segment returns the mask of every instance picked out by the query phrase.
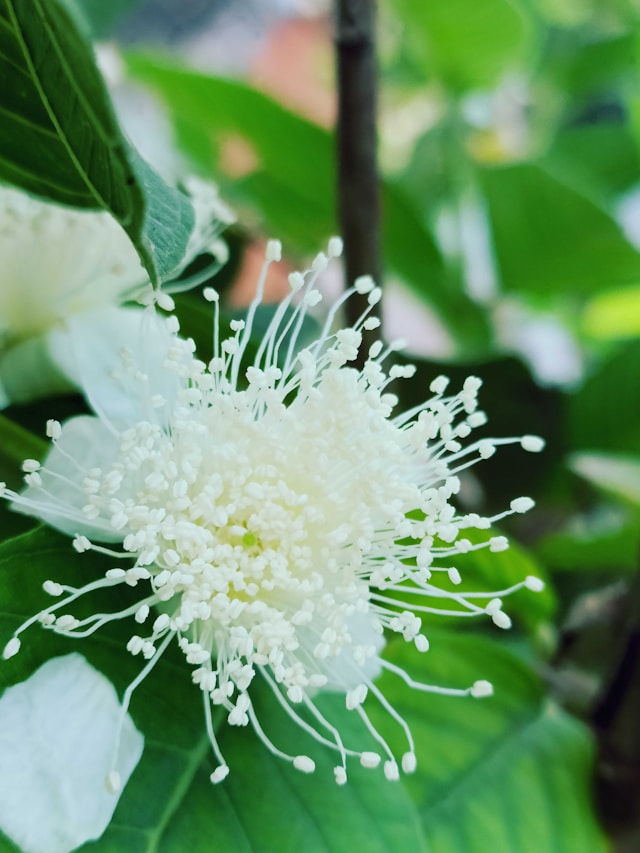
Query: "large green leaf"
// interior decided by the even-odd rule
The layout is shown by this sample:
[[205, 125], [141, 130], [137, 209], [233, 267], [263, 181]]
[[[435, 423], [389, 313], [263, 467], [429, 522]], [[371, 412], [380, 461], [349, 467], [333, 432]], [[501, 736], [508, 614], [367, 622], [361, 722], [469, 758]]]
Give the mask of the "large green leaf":
[[541, 853], [599, 853], [608, 849], [593, 812], [590, 791], [592, 743], [588, 730], [545, 697], [538, 679], [523, 662], [485, 637], [444, 633], [431, 635], [431, 650], [416, 663], [415, 656], [400, 642], [389, 651], [394, 662], [425, 683], [464, 687], [483, 677], [494, 683], [495, 696], [479, 700], [428, 696], [395, 684], [396, 677], [390, 674], [382, 679], [381, 687], [394, 697], [394, 705], [412, 729], [416, 742], [419, 769], [406, 781], [419, 807], [430, 853]]
[[499, 168], [485, 169], [481, 175], [491, 222], [494, 246], [503, 285], [507, 289], [554, 293], [561, 290], [584, 294], [601, 288], [640, 280], [640, 254], [630, 245], [613, 219], [587, 197], [535, 165], [519, 164]]
[[396, 6], [404, 24], [406, 41], [427, 72], [442, 78], [445, 83], [457, 89], [486, 87], [494, 83], [508, 70], [522, 63], [530, 53], [532, 32], [530, 25], [519, 3], [508, 0], [484, 0], [480, 3], [470, 0], [448, 0], [440, 3], [421, 0], [392, 0], [392, 5]]
[[80, 207], [106, 209], [117, 219], [133, 242], [152, 280], [167, 278], [181, 263], [194, 222], [193, 208], [185, 195], [168, 186], [136, 155], [120, 130], [83, 26], [69, 0], [0, 0], [0, 114], [0, 177], [51, 200]]
[[[248, 174], [220, 180], [228, 197], [257, 208], [271, 233], [283, 239], [288, 246], [305, 252], [317, 252], [324, 239], [336, 232], [334, 142], [330, 133], [284, 108], [268, 96], [240, 82], [206, 76], [141, 55], [130, 55], [127, 64], [134, 77], [154, 87], [167, 103], [186, 150], [202, 170], [211, 171], [217, 147], [235, 142], [243, 144], [251, 154], [247, 159]], [[383, 226], [383, 250], [386, 263], [414, 292], [433, 307], [453, 334], [466, 344], [487, 335], [479, 309], [445, 273], [444, 263], [429, 229], [414, 205], [401, 188], [388, 181], [382, 184]]]
[[[417, 815], [403, 786], [389, 784], [381, 773], [352, 767], [346, 787], [335, 786], [332, 769], [335, 759], [327, 750], [314, 750], [310, 737], [296, 728], [270, 696], [259, 696], [261, 721], [273, 739], [288, 751], [310, 753], [318, 763], [315, 775], [304, 776], [273, 757], [248, 729], [226, 728], [220, 734], [221, 747], [231, 767], [231, 776], [216, 788], [207, 779], [214, 765], [206, 736], [199, 692], [191, 682], [189, 668], [175, 649], [166, 654], [135, 695], [130, 712], [146, 739], [145, 753], [122, 796], [110, 827], [100, 841], [86, 848], [101, 853], [211, 851], [259, 850], [265, 853], [305, 849], [333, 853], [367, 845], [367, 849], [379, 853], [395, 848], [423, 851], [422, 833]], [[80, 586], [106, 565], [97, 555], [75, 555], [68, 539], [42, 528], [0, 545], [0, 636], [7, 639], [23, 619], [49, 603], [40, 586], [49, 577]], [[0, 663], [0, 688], [24, 679], [49, 657], [79, 650], [122, 691], [141, 666], [123, 648], [132, 625], [103, 629], [93, 637], [79, 642], [58, 637], [36, 627], [23, 637], [23, 648], [18, 656]], [[122, 594], [112, 590], [100, 598], [105, 612], [123, 607]], [[330, 702], [347, 737], [353, 722], [342, 701], [340, 709]], [[13, 850], [13, 846], [0, 838], [1, 853]]]

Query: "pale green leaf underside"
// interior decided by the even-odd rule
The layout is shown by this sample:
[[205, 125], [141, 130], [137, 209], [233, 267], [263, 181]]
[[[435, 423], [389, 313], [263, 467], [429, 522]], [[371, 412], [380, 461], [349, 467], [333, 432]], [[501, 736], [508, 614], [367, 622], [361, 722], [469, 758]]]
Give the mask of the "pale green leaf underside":
[[121, 132], [92, 51], [69, 0], [0, 0], [0, 178], [53, 201], [84, 208], [107, 209], [127, 232], [152, 280], [166, 279], [182, 260], [194, 222], [192, 205], [184, 195], [166, 185], [135, 153]]

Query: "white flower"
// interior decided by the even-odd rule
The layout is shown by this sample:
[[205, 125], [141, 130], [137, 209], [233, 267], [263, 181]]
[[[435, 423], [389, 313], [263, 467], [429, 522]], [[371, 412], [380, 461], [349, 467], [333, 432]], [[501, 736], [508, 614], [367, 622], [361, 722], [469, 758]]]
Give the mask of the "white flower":
[[[74, 386], [78, 383], [77, 371], [69, 374], [69, 360], [58, 356], [68, 348], [68, 344], [52, 346], [52, 334], [65, 334], [69, 320], [82, 317], [82, 323], [97, 310], [102, 311], [150, 290], [148, 278], [127, 235], [108, 213], [74, 209], [39, 200], [21, 191], [0, 185], [0, 255], [2, 262], [0, 285], [0, 407]], [[189, 241], [184, 261], [185, 266], [200, 252], [211, 251], [224, 260], [226, 248], [216, 236], [233, 217], [219, 200], [215, 188], [194, 178], [186, 182], [195, 213], [195, 225]]]
[[[66, 853], [101, 835], [110, 821], [118, 801], [116, 789], [126, 782], [142, 755], [143, 739], [127, 714], [123, 718], [113, 685], [76, 653], [49, 660], [25, 681], [7, 689], [0, 699], [0, 829], [26, 853]], [[111, 791], [104, 785], [107, 774], [111, 783]], [[117, 738], [119, 747], [114, 758], [114, 743]]]
[[[166, 334], [163, 357], [138, 337], [137, 350], [122, 352], [119, 369], [95, 376], [92, 402], [98, 416], [48, 423], [53, 448], [43, 464], [29, 459], [24, 465], [28, 487], [22, 495], [4, 490], [16, 509], [39, 517], [73, 537], [76, 550], [114, 553], [120, 564], [78, 590], [48, 580], [44, 588], [58, 601], [23, 624], [3, 650], [6, 658], [20, 650], [20, 634], [33, 623], [71, 637], [87, 636], [113, 619], [130, 618], [135, 628], [126, 648], [146, 661], [136, 683], [148, 674], [171, 642], [178, 642], [203, 696], [207, 731], [219, 765], [210, 778], [218, 783], [229, 771], [213, 731], [211, 707], [223, 709], [230, 725], [251, 725], [267, 748], [305, 773], [315, 769], [309, 756], [286, 754], [286, 744], [273, 745], [251, 702], [251, 685], [256, 677], [266, 682], [290, 717], [316, 740], [337, 751], [336, 781], [345, 783], [349, 754], [371, 767], [383, 761], [387, 779], [398, 778], [398, 759], [370, 720], [363, 703], [368, 694], [377, 700], [406, 733], [407, 749], [400, 762], [406, 773], [415, 768], [414, 744], [407, 725], [374, 683], [381, 670], [392, 671], [417, 690], [478, 697], [489, 695], [492, 686], [482, 679], [461, 690], [421, 684], [381, 656], [385, 630], [399, 635], [423, 653], [428, 647], [421, 616], [442, 613], [473, 617], [488, 614], [499, 628], [511, 625], [500, 598], [520, 587], [540, 590], [540, 581], [528, 577], [512, 588], [488, 594], [456, 592], [461, 576], [451, 565], [456, 555], [482, 546], [498, 552], [508, 546], [503, 536], [492, 536], [481, 546], [464, 537], [466, 528], [488, 529], [494, 521], [534, 505], [530, 498], [516, 497], [508, 510], [492, 518], [458, 512], [451, 501], [460, 487], [459, 473], [505, 444], [519, 442], [526, 451], [539, 451], [544, 443], [537, 437], [467, 441], [471, 431], [487, 421], [476, 405], [480, 380], [470, 376], [458, 394], [446, 395], [447, 380], [441, 376], [431, 383], [431, 399], [397, 416], [388, 382], [413, 375], [413, 367], [384, 365], [394, 347], [374, 344], [362, 371], [352, 368], [364, 330], [379, 325], [370, 311], [381, 295], [369, 277], [361, 278], [330, 311], [317, 341], [296, 354], [296, 342], [308, 309], [321, 299], [314, 285], [328, 258], [319, 254], [309, 271], [290, 275], [291, 293], [277, 310], [248, 367], [246, 355], [269, 264], [280, 257], [280, 246], [271, 242], [257, 294], [245, 320], [232, 323], [232, 336], [220, 342], [217, 293], [204, 293], [214, 304], [214, 356], [208, 365], [195, 357], [193, 343], [177, 337], [177, 319], [156, 320], [155, 335]], [[353, 752], [313, 700], [318, 690], [339, 691], [377, 744], [377, 751]], [[78, 620], [69, 613], [72, 601], [93, 591], [121, 584], [141, 589], [138, 604], [120, 612]], [[354, 327], [331, 332], [338, 309], [356, 291], [370, 304]], [[342, 244], [334, 238], [328, 254], [338, 255]], [[120, 543], [112, 552], [99, 543]]]

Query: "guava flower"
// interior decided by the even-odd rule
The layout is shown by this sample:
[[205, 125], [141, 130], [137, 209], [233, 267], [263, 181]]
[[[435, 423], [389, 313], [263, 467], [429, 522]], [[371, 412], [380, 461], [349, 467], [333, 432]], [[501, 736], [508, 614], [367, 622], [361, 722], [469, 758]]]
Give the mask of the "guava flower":
[[[0, 254], [3, 263], [0, 284], [0, 407], [77, 385], [78, 379], [65, 355], [69, 343], [55, 339], [66, 333], [68, 322], [80, 317], [85, 327], [95, 313], [111, 308], [152, 289], [128, 236], [108, 213], [75, 209], [39, 200], [19, 190], [0, 185]], [[217, 235], [233, 219], [212, 185], [191, 178], [186, 183], [195, 212], [195, 226], [189, 240], [184, 260], [184, 267], [198, 254], [209, 251], [223, 259], [226, 248]], [[107, 340], [112, 340], [113, 329], [109, 329]], [[100, 326], [96, 326], [95, 334], [100, 334]]]
[[[254, 682], [264, 681], [292, 721], [336, 753], [335, 779], [344, 784], [350, 755], [369, 768], [382, 763], [389, 780], [416, 768], [414, 744], [408, 725], [376, 685], [375, 678], [386, 669], [417, 690], [478, 698], [491, 694], [491, 684], [481, 679], [461, 689], [422, 684], [382, 656], [386, 634], [397, 634], [423, 654], [429, 647], [422, 620], [436, 614], [491, 618], [502, 629], [510, 626], [501, 598], [521, 587], [540, 590], [540, 580], [529, 577], [513, 587], [490, 594], [461, 592], [455, 556], [482, 546], [498, 552], [509, 544], [501, 535], [473, 545], [464, 530], [485, 529], [509, 514], [528, 511], [534, 501], [517, 496], [507, 510], [491, 518], [457, 510], [453, 502], [463, 471], [513, 441], [536, 453], [544, 444], [536, 437], [470, 440], [472, 431], [487, 421], [477, 406], [478, 378], [469, 377], [459, 392], [447, 395], [447, 380], [440, 376], [431, 383], [431, 398], [399, 415], [388, 383], [414, 375], [413, 366], [386, 365], [395, 346], [374, 343], [362, 370], [353, 367], [364, 329], [375, 329], [379, 322], [370, 312], [382, 294], [369, 277], [361, 277], [331, 308], [315, 342], [296, 350], [308, 309], [322, 300], [315, 283], [329, 260], [321, 253], [307, 271], [290, 275], [291, 294], [280, 304], [250, 359], [249, 344], [269, 265], [280, 258], [280, 244], [271, 242], [255, 298], [244, 320], [231, 323], [231, 335], [222, 340], [217, 294], [209, 288], [204, 294], [213, 304], [213, 357], [207, 365], [196, 357], [193, 342], [179, 338], [177, 318], [150, 315], [134, 346], [120, 354], [118, 369], [105, 366], [86, 389], [96, 414], [47, 424], [53, 446], [44, 462], [26, 460], [26, 491], [3, 490], [15, 509], [40, 518], [72, 537], [76, 551], [113, 554], [119, 564], [77, 590], [48, 579], [44, 589], [57, 601], [25, 622], [3, 649], [5, 659], [19, 652], [21, 634], [33, 624], [70, 637], [86, 637], [113, 620], [129, 619], [134, 630], [126, 649], [143, 660], [139, 674], [124, 695], [123, 714], [136, 685], [150, 673], [169, 645], [177, 641], [203, 698], [205, 725], [218, 764], [210, 779], [219, 783], [229, 771], [212, 726], [212, 708], [222, 709], [230, 726], [251, 726], [267, 749], [305, 773], [315, 770], [310, 756], [287, 754], [285, 744], [274, 744], [251, 699]], [[348, 710], [359, 718], [376, 748], [362, 753], [345, 743], [336, 725], [322, 713], [316, 698], [319, 691], [340, 692]], [[141, 590], [137, 603], [120, 611], [77, 619], [70, 610], [73, 602], [98, 590], [123, 584]], [[407, 749], [398, 757], [366, 713], [366, 698], [379, 704], [406, 734]], [[369, 306], [353, 326], [332, 331], [340, 308], [355, 292], [365, 295]], [[341, 253], [340, 240], [329, 242], [329, 257]], [[146, 338], [152, 328], [155, 336], [153, 350]]]

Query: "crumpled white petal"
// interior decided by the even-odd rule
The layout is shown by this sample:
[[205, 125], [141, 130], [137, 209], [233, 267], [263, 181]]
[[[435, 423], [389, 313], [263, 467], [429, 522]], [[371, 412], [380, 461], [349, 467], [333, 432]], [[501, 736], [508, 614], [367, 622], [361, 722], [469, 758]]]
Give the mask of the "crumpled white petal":
[[[26, 853], [68, 853], [86, 842], [100, 837], [110, 821], [119, 798], [106, 790], [105, 781], [110, 765], [120, 706], [113, 685], [78, 653], [49, 660], [27, 680], [7, 689], [0, 700], [0, 829]], [[127, 715], [124, 723], [116, 767], [125, 785], [142, 754], [144, 739]]]

